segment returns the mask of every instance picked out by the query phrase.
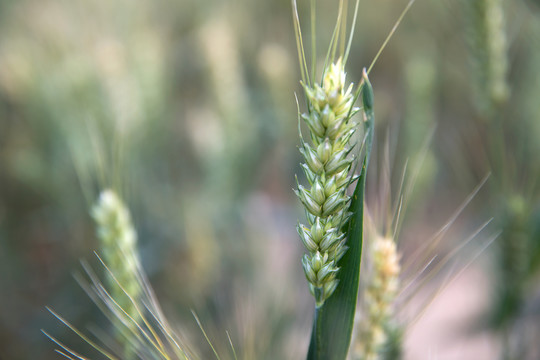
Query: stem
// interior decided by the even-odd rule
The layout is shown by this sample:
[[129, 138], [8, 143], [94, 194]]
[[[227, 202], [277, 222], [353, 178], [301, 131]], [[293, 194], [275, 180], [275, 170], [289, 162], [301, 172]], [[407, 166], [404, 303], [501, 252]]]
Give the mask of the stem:
[[312, 338], [311, 340], [307, 358], [309, 360], [323, 360], [321, 356], [322, 352], [322, 343], [321, 339], [323, 323], [322, 319], [322, 315], [324, 306], [316, 306], [315, 309], [313, 325]]

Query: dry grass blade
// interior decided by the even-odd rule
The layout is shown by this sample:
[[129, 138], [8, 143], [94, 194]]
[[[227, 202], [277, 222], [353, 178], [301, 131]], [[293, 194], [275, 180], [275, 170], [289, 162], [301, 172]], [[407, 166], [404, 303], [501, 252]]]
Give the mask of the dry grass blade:
[[[98, 345], [92, 340], [83, 333], [81, 332], [70, 323], [58, 314], [51, 309], [46, 307], [49, 312], [50, 312], [60, 321], [72, 331], [94, 348], [109, 359], [112, 360], [116, 360], [118, 359]], [[44, 331], [42, 330], [43, 333], [53, 341], [74, 356], [76, 356], [79, 358], [84, 359], [82, 356], [67, 347]]]
[[213, 345], [206, 333], [206, 332], [199, 319], [195, 312], [192, 309], [192, 314], [196, 321], [198, 326], [206, 340], [208, 344], [211, 348], [216, 358], [216, 359], [220, 360], [221, 359], [219, 355]]

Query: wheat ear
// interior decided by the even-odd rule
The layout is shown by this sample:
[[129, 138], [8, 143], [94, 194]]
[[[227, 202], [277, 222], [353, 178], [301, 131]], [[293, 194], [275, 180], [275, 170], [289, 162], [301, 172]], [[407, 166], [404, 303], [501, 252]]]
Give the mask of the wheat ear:
[[360, 330], [360, 349], [358, 358], [364, 360], [373, 360], [381, 358], [381, 354], [392, 335], [393, 328], [391, 323], [392, 317], [393, 304], [397, 294], [399, 283], [398, 277], [400, 272], [399, 257], [397, 250], [395, 241], [390, 237], [385, 237], [377, 234], [370, 245], [370, 255], [372, 259], [372, 274], [365, 293], [365, 301], [366, 315]]
[[317, 307], [321, 306], [328, 297], [332, 295], [338, 284], [336, 277], [338, 269], [337, 264], [346, 251], [345, 238], [342, 227], [351, 215], [347, 211], [350, 198], [345, 192], [352, 179], [351, 168], [354, 157], [350, 153], [353, 147], [350, 140], [355, 131], [357, 123], [351, 118], [356, 111], [353, 107], [354, 100], [353, 85], [345, 86], [346, 76], [343, 63], [341, 58], [329, 66], [321, 84], [303, 85], [307, 101], [307, 112], [300, 115], [309, 128], [311, 143], [304, 142], [302, 135], [300, 151], [306, 161], [301, 165], [309, 182], [309, 189], [299, 184], [296, 193], [306, 210], [308, 225], [298, 224], [297, 229], [301, 239], [308, 252], [302, 260], [304, 270], [311, 292], [315, 298]]
[[121, 326], [113, 326], [117, 332], [116, 337], [119, 342], [124, 344], [125, 358], [133, 358], [132, 344], [128, 341], [130, 333], [134, 331], [135, 323], [140, 316], [135, 304], [143, 291], [138, 275], [140, 264], [137, 248], [137, 237], [131, 219], [129, 211], [115, 192], [111, 190], [104, 190], [100, 195], [97, 203], [93, 208], [91, 212], [97, 226], [97, 235], [101, 243], [100, 247], [104, 262], [108, 269], [107, 276], [108, 291], [111, 297], [125, 313], [135, 321], [127, 324], [133, 328], [125, 329]]
[[470, 39], [472, 51], [475, 57], [474, 61], [475, 69], [475, 73], [478, 78], [478, 97], [480, 108], [489, 115], [493, 115], [492, 112], [501, 106], [507, 101], [509, 94], [509, 88], [507, 80], [508, 64], [504, 12], [502, 0], [467, 0], [472, 26], [472, 32]]

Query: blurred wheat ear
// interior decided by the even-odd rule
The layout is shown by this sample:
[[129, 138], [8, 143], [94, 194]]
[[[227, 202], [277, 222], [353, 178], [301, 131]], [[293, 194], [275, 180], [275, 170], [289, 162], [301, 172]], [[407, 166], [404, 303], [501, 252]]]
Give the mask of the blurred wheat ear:
[[138, 271], [140, 264], [137, 248], [137, 240], [136, 233], [133, 227], [129, 212], [115, 192], [111, 190], [105, 190], [100, 194], [98, 202], [92, 209], [92, 215], [97, 225], [97, 236], [100, 241], [100, 247], [104, 263], [108, 267], [107, 278], [107, 288], [112, 298], [127, 316], [133, 320], [124, 325], [114, 324], [115, 337], [119, 343], [124, 343], [124, 358], [128, 360], [133, 358], [134, 352], [132, 345], [128, 340], [131, 333], [135, 330], [137, 323], [140, 319], [136, 308], [136, 304], [143, 290], [138, 279]]
[[[136, 246], [136, 233], [131, 222], [131, 217], [128, 209], [117, 194], [111, 190], [105, 190], [92, 210], [92, 214], [97, 226], [97, 235], [100, 239], [103, 258], [98, 257], [104, 269], [106, 280], [104, 284], [89, 265], [83, 263], [87, 278], [79, 277], [79, 281], [89, 296], [112, 323], [113, 338], [95, 337], [87, 336], [51, 309], [48, 310], [57, 318], [96, 350], [109, 359], [151, 359], [176, 360], [197, 359], [195, 355], [191, 354], [181, 342], [165, 318], [141, 267]], [[67, 358], [88, 359], [44, 331], [44, 333], [61, 348], [56, 351]]]
[[[393, 323], [393, 308], [395, 299], [398, 291], [400, 267], [396, 243], [392, 237], [376, 234], [369, 240], [369, 250], [372, 261], [372, 272], [369, 283], [366, 290], [365, 297], [366, 309], [367, 313], [361, 326], [359, 340], [360, 349], [358, 358], [364, 360], [380, 359], [387, 348], [397, 349], [395, 336], [397, 329]], [[395, 353], [395, 350], [390, 352]]]
[[506, 103], [509, 97], [509, 86], [507, 80], [508, 65], [503, 0], [466, 0], [466, 5], [470, 23], [469, 40], [471, 52], [473, 56], [474, 76], [476, 80], [476, 103], [482, 115], [489, 117], [494, 116], [497, 110]]

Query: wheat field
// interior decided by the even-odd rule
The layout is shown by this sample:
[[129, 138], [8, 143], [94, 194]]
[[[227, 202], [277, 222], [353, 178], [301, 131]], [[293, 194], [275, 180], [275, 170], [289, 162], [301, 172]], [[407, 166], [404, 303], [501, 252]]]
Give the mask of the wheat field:
[[[535, 0], [348, 0], [333, 1], [317, 0], [131, 0], [0, 0], [0, 360], [39, 359], [242, 359], [249, 360], [314, 359], [539, 359], [540, 325], [540, 113], [537, 100], [540, 89], [540, 3]], [[337, 314], [347, 325], [332, 324], [332, 310], [347, 309]]]

